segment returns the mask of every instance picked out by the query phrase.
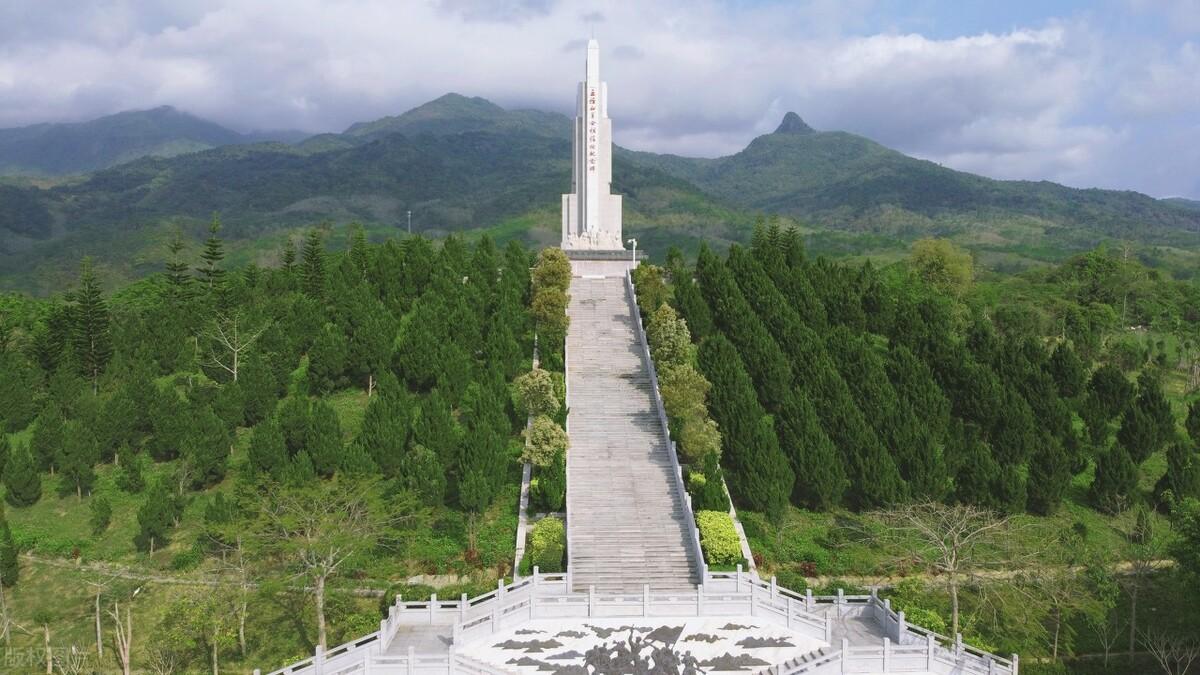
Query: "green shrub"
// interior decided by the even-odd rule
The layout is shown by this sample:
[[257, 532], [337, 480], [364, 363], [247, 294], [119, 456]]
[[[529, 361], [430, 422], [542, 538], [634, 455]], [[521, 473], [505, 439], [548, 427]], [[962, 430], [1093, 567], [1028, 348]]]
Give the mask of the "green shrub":
[[808, 587], [807, 579], [805, 577], [802, 570], [796, 566], [790, 566], [775, 570], [774, 574], [778, 585], [782, 587], [797, 593], [804, 593]]
[[700, 470], [689, 470], [688, 475], [687, 489], [692, 499], [692, 506], [695, 511], [729, 511], [729, 502], [721, 480], [722, 474], [715, 454], [709, 454], [702, 459]]
[[530, 495], [536, 508], [547, 513], [559, 512], [563, 509], [565, 498], [566, 479], [565, 474], [565, 453], [558, 453], [549, 466], [534, 468], [538, 475], [531, 481]]
[[203, 553], [194, 546], [185, 551], [179, 553], [174, 556], [171, 561], [170, 566], [172, 570], [183, 571], [194, 569], [199, 566], [203, 559]]
[[946, 621], [935, 611], [914, 605], [904, 609], [906, 622], [913, 625], [945, 635], [947, 631]]
[[699, 530], [702, 548], [705, 554], [706, 561], [709, 565], [720, 566], [733, 566], [743, 561], [739, 540], [733, 522], [728, 513], [719, 511], [699, 511], [696, 515], [697, 526]]
[[111, 521], [112, 513], [112, 508], [108, 498], [102, 495], [94, 495], [90, 503], [90, 514], [89, 521], [94, 535], [100, 535], [107, 529]]
[[540, 572], [562, 572], [566, 544], [564, 527], [562, 521], [553, 517], [547, 517], [537, 522], [532, 529], [530, 537], [530, 555], [533, 565], [539, 567]]

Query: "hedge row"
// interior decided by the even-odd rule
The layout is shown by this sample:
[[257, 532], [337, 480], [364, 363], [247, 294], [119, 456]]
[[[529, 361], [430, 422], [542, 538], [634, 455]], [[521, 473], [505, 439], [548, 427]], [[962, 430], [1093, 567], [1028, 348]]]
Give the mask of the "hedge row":
[[733, 566], [743, 562], [740, 544], [732, 519], [727, 512], [713, 511], [700, 511], [695, 514], [702, 547], [707, 563], [712, 566]]

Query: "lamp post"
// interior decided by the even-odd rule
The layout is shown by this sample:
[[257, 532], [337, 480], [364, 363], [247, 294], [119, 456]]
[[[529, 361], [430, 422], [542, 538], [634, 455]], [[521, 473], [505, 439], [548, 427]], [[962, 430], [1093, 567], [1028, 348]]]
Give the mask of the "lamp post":
[[630, 243], [632, 246], [631, 258], [631, 262], [636, 263], [636, 254], [637, 240], [634, 238], [627, 239], [627, 243]]
[[408, 209], [407, 214], [407, 224], [408, 234], [411, 235], [412, 233], [412, 225], [411, 221], [412, 211]]

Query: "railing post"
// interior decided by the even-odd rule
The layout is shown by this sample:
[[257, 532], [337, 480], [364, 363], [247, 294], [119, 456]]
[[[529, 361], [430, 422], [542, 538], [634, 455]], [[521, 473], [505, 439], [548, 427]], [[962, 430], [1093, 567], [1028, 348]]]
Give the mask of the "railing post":
[[841, 673], [848, 673], [849, 649], [849, 644], [848, 639], [844, 638], [841, 641], [841, 651], [842, 655], [841, 662]]
[[390, 637], [388, 629], [388, 621], [385, 619], [381, 619], [380, 624], [380, 641], [382, 648], [386, 649], [387, 646], [390, 641]]
[[1019, 658], [1018, 654], [1014, 653], [1011, 658], [1012, 667], [1011, 675], [1019, 675]]
[[460, 622], [465, 622], [467, 610], [469, 603], [468, 597], [466, 593], [462, 593], [460, 597], [459, 606], [459, 618]]
[[777, 595], [778, 592], [777, 579], [775, 575], [772, 575], [770, 581], [770, 590], [771, 598], [774, 599]]
[[703, 600], [702, 596], [703, 590], [703, 586], [700, 584], [696, 584], [696, 616], [698, 617], [703, 616]]
[[832, 639], [832, 623], [827, 616], [824, 620], [825, 632], [825, 642], [830, 643]]
[[320, 645], [316, 645], [314, 653], [314, 671], [315, 675], [324, 675], [324, 650]]
[[497, 580], [497, 600], [503, 600], [505, 593], [505, 586], [503, 578]]
[[990, 655], [985, 658], [987, 666], [987, 671], [988, 675], [995, 675], [995, 671], [994, 662]]
[[407, 675], [415, 675], [416, 671], [415, 656], [415, 648], [413, 645], [409, 645], [407, 651]]
[[932, 671], [935, 647], [936, 643], [935, 639], [931, 633], [926, 635], [927, 640], [926, 649], [926, 670]]
[[259, 669], [254, 669], [253, 671], [253, 675], [261, 675], [261, 670]]
[[954, 648], [956, 660], [961, 658], [962, 653], [963, 649], [963, 639], [961, 633], [956, 633], [955, 640], [955, 644]]
[[790, 629], [792, 627], [793, 607], [793, 600], [790, 595], [785, 597], [786, 603], [786, 619], [785, 623], [786, 627]]
[[752, 617], [757, 615], [757, 608], [758, 602], [757, 593], [758, 589], [753, 583], [750, 587], [750, 596], [751, 594], [750, 603], [751, 607], [750, 614]]
[[840, 618], [843, 616], [844, 592], [843, 589], [839, 588], [837, 592], [837, 617]]
[[885, 636], [883, 639], [883, 672], [885, 673], [889, 672], [890, 658], [890, 642], [889, 638]]
[[736, 565], [736, 592], [740, 593], [742, 590], [742, 579], [743, 573], [741, 564]]
[[896, 640], [897, 644], [903, 644], [905, 636], [907, 632], [907, 625], [904, 611], [897, 612], [897, 625]]
[[433, 593], [430, 597], [429, 604], [429, 621], [430, 625], [434, 624], [435, 620], [435, 616], [437, 607], [437, 594]]
[[879, 608], [877, 602], [877, 597], [875, 596], [873, 590], [872, 595], [873, 600], [876, 600], [872, 609], [877, 618], [877, 621], [882, 624], [885, 632], [887, 632], [891, 621], [891, 614], [890, 599], [883, 600], [882, 611], [882, 621], [878, 620], [879, 613]]
[[533, 585], [535, 589], [539, 586], [539, 566], [535, 565], [533, 568]]
[[805, 606], [806, 612], [812, 613], [814, 606], [813, 593], [811, 588], [807, 588], [805, 598]]
[[588, 616], [590, 617], [594, 616], [595, 606], [595, 585], [589, 585], [588, 590]]
[[648, 584], [643, 584], [642, 607], [642, 616], [644, 617], [649, 616], [650, 594], [650, 588]]

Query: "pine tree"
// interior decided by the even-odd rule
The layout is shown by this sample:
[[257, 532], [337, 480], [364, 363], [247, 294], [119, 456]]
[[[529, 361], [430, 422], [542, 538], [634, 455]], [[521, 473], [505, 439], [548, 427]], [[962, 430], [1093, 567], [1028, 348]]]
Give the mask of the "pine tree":
[[1160, 384], [1156, 378], [1147, 371], [1139, 378], [1137, 395], [1132, 404], [1125, 410], [1118, 433], [1118, 440], [1129, 452], [1134, 462], [1139, 465], [1175, 436], [1175, 422], [1170, 406], [1163, 393]]
[[305, 294], [317, 301], [325, 300], [327, 277], [325, 263], [325, 255], [323, 238], [320, 230], [313, 228], [306, 237], [302, 252], [301, 263], [301, 271], [302, 289]]
[[82, 266], [79, 290], [72, 294], [72, 345], [74, 354], [77, 360], [80, 374], [90, 380], [94, 392], [98, 390], [98, 380], [112, 356], [112, 346], [110, 332], [110, 316], [89, 259], [85, 258]]
[[12, 450], [10, 442], [7, 434], [0, 430], [0, 478], [4, 475], [7, 466], [11, 458]]
[[74, 491], [80, 499], [85, 490], [90, 491], [95, 481], [94, 465], [97, 460], [96, 440], [94, 434], [80, 422], [71, 419], [63, 427], [62, 439], [56, 463], [61, 475], [59, 493], [64, 496]]
[[279, 479], [283, 468], [288, 461], [288, 455], [282, 432], [277, 421], [271, 417], [254, 426], [248, 450], [248, 458], [251, 468], [257, 473]]
[[183, 258], [182, 254], [185, 248], [184, 242], [180, 234], [176, 231], [167, 246], [170, 255], [165, 265], [166, 277], [171, 294], [177, 301], [187, 299], [191, 292], [191, 285], [193, 278], [189, 272], [189, 265]]
[[802, 390], [797, 389], [792, 391], [781, 407], [776, 423], [780, 447], [789, 460], [795, 479], [791, 494], [794, 503], [816, 510], [830, 510], [840, 504], [848, 483], [836, 448], [824, 431], [812, 404]]
[[238, 387], [241, 393], [245, 424], [252, 426], [267, 418], [274, 410], [276, 406], [279, 386], [272, 371], [262, 358], [255, 354], [246, 359], [239, 371]]
[[730, 342], [721, 335], [714, 335], [701, 342], [698, 357], [701, 369], [712, 384], [711, 412], [722, 431], [723, 447], [722, 457], [733, 497], [740, 504], [776, 517], [782, 513], [792, 489], [794, 476], [786, 458], [780, 450], [771, 421], [755, 397], [753, 385], [736, 350]]
[[312, 407], [306, 438], [305, 446], [317, 475], [327, 477], [332, 476], [338, 467], [342, 448], [342, 435], [337, 413], [326, 401], [318, 400]]
[[557, 512], [561, 511], [565, 502], [566, 477], [565, 473], [566, 453], [559, 453], [554, 456], [550, 465], [537, 469], [538, 486], [536, 500], [546, 512]]
[[434, 389], [430, 394], [422, 398], [412, 425], [412, 441], [432, 450], [438, 457], [441, 464], [452, 476], [462, 432], [453, 416], [450, 405], [438, 389]]
[[169, 536], [176, 513], [176, 504], [164, 482], [160, 480], [155, 482], [147, 492], [145, 500], [139, 508], [137, 515], [139, 530], [134, 539], [135, 546], [142, 552], [152, 552], [169, 544]]
[[1074, 398], [1084, 391], [1087, 374], [1083, 363], [1068, 342], [1062, 342], [1056, 346], [1047, 367], [1055, 382], [1060, 395], [1065, 398]]
[[402, 460], [400, 472], [402, 477], [401, 484], [418, 495], [424, 505], [434, 507], [443, 505], [446, 488], [446, 476], [441, 462], [433, 451], [418, 444], [413, 444], [407, 450]]
[[1186, 442], [1176, 442], [1167, 448], [1167, 470], [1157, 483], [1154, 490], [1155, 499], [1159, 506], [1168, 510], [1175, 504], [1189, 498], [1200, 498], [1200, 455]]
[[178, 457], [187, 430], [189, 417], [187, 407], [178, 395], [173, 387], [156, 387], [154, 397], [152, 401], [150, 418], [153, 429], [152, 437], [147, 445], [152, 457], [159, 461], [166, 461]]
[[10, 505], [17, 507], [23, 507], [33, 505], [40, 499], [42, 492], [41, 476], [30, 452], [26, 449], [18, 447], [13, 447], [2, 479], [6, 488], [6, 499]]
[[221, 223], [218, 215], [214, 214], [209, 227], [209, 236], [205, 242], [204, 249], [201, 254], [201, 258], [204, 264], [197, 269], [202, 283], [210, 293], [219, 290], [224, 282], [225, 270], [219, 267], [225, 256], [223, 242], [217, 235], [221, 228]]
[[1107, 452], [1097, 456], [1095, 477], [1089, 495], [1092, 502], [1096, 507], [1110, 513], [1115, 513], [1130, 505], [1136, 495], [1138, 477], [1137, 468], [1129, 453], [1121, 444], [1116, 443]]
[[385, 477], [394, 477], [399, 475], [409, 436], [409, 426], [410, 414], [407, 397], [399, 393], [382, 391], [372, 398], [366, 409], [361, 429], [354, 443], [366, 452]]
[[357, 223], [352, 226], [351, 242], [349, 249], [349, 257], [356, 271], [365, 279], [370, 268], [370, 264], [366, 237], [364, 228]]
[[1185, 423], [1185, 427], [1188, 434], [1192, 441], [1196, 446], [1200, 447], [1200, 398], [1190, 404]]
[[691, 280], [690, 276], [677, 279], [674, 285], [674, 305], [680, 316], [686, 323], [694, 339], [698, 341], [711, 334], [716, 330], [710, 310], [701, 293], [699, 286]]
[[347, 369], [356, 384], [364, 387], [369, 395], [373, 393], [377, 377], [391, 364], [394, 341], [396, 334], [396, 322], [383, 304], [373, 296], [366, 286], [360, 286], [351, 296], [346, 304], [346, 325], [348, 334]]
[[338, 473], [349, 476], [372, 476], [378, 473], [379, 469], [369, 454], [357, 443], [352, 443], [344, 448], [339, 464]]
[[297, 255], [294, 242], [289, 235], [285, 241], [283, 252], [282, 251], [281, 260], [284, 272], [290, 275], [294, 271]]
[[221, 481], [225, 477], [227, 466], [227, 459], [233, 439], [226, 424], [206, 405], [192, 411], [189, 427], [183, 438], [181, 453], [185, 460], [189, 462], [193, 471], [191, 487], [195, 489], [207, 488]]
[[18, 583], [20, 575], [20, 568], [17, 547], [15, 543], [7, 520], [0, 513], [0, 582], [5, 587], [11, 588]]
[[347, 366], [348, 350], [346, 339], [338, 327], [332, 324], [320, 333], [309, 352], [309, 360], [308, 371], [309, 381], [314, 393], [323, 394], [331, 392], [344, 385]]
[[132, 494], [140, 493], [145, 488], [144, 468], [145, 460], [143, 455], [123, 452], [121, 465], [117, 467], [115, 474], [115, 482], [118, 488], [127, 493]]
[[770, 411], [777, 410], [791, 385], [792, 375], [788, 360], [762, 321], [751, 308], [727, 267], [705, 247], [700, 250], [697, 270], [702, 292], [717, 325], [725, 336], [735, 345], [747, 371], [751, 376], [760, 401]]
[[310, 403], [307, 397], [299, 395], [291, 395], [284, 399], [278, 409], [277, 416], [279, 427], [283, 435], [289, 458], [301, 451], [304, 447], [310, 415]]
[[1100, 417], [1107, 421], [1112, 419], [1123, 411], [1132, 399], [1134, 394], [1133, 386], [1116, 366], [1107, 363], [1100, 366], [1092, 373], [1087, 386], [1088, 394], [1096, 406]]
[[1073, 459], [1058, 440], [1048, 433], [1043, 432], [1037, 448], [1030, 459], [1027, 484], [1028, 508], [1031, 512], [1040, 515], [1051, 515], [1057, 510], [1070, 483]]
[[112, 508], [108, 498], [103, 495], [96, 495], [91, 500], [89, 507], [90, 512], [89, 521], [92, 530], [93, 536], [100, 536], [108, 527], [111, 521], [112, 513]]
[[952, 420], [948, 429], [946, 450], [954, 477], [954, 502], [979, 506], [992, 509], [999, 509], [1000, 505], [996, 499], [992, 483], [998, 479], [1001, 472], [1000, 468], [992, 457], [989, 449], [982, 439], [982, 435], [976, 425], [966, 424], [957, 418]]
[[283, 469], [280, 482], [290, 487], [302, 487], [312, 484], [316, 479], [316, 473], [311, 459], [306, 451], [302, 450], [293, 457]]
[[66, 422], [61, 409], [55, 401], [50, 400], [36, 418], [34, 431], [30, 443], [30, 448], [38, 471], [51, 471], [55, 468], [60, 448], [63, 443], [63, 428]]

